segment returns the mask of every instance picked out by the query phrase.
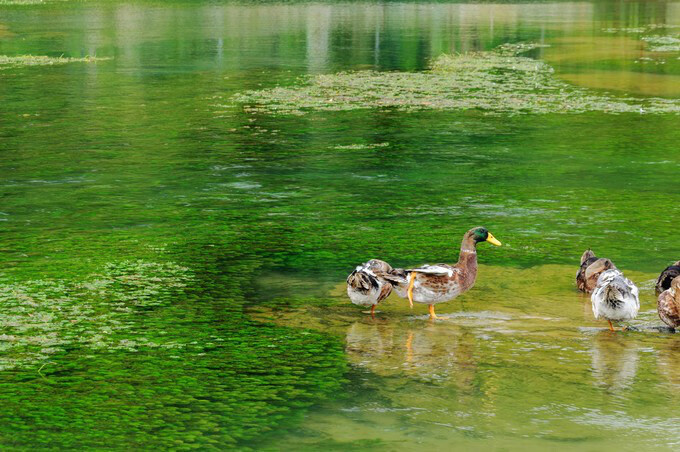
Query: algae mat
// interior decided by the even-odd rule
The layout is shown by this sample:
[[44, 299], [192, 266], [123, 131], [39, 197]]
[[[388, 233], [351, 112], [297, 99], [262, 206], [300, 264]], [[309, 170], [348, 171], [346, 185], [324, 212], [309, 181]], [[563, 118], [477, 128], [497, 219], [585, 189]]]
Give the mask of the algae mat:
[[[233, 96], [232, 101], [243, 104], [246, 113], [301, 114], [310, 111], [341, 111], [372, 108], [393, 108], [410, 111], [424, 109], [463, 111], [468, 110], [480, 110], [489, 114], [527, 114], [603, 112], [608, 113], [680, 113], [680, 102], [659, 98], [621, 98], [593, 92], [565, 83], [555, 76], [552, 68], [544, 62], [520, 55], [544, 46], [529, 44], [504, 45], [490, 51], [438, 56], [432, 63], [430, 72], [347, 72], [306, 77], [300, 80], [299, 86], [247, 92]], [[227, 105], [217, 105], [221, 110]]]

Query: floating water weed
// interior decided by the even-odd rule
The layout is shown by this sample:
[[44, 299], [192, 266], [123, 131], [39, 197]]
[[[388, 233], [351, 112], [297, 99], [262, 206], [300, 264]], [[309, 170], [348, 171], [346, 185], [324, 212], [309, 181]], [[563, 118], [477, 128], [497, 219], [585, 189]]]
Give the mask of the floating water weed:
[[12, 56], [0, 55], [0, 69], [5, 69], [26, 66], [37, 66], [56, 65], [80, 62], [90, 63], [110, 60], [113, 58], [107, 57], [93, 57], [89, 56], [81, 58], [63, 57], [56, 57], [29, 55]]
[[655, 52], [680, 52], [680, 39], [677, 38], [677, 35], [673, 36], [653, 34], [649, 33], [658, 33], [658, 30], [670, 30], [680, 28], [680, 25], [658, 24], [651, 24], [644, 27], [632, 28], [608, 28], [602, 30], [606, 33], [646, 35], [647, 36], [638, 36], [638, 39], [645, 41], [648, 45], [648, 50]]
[[647, 42], [650, 46], [650, 51], [663, 52], [676, 52], [680, 51], [680, 39], [670, 36], [649, 36], [647, 37], [643, 37], [642, 40]]
[[445, 110], [480, 110], [488, 114], [512, 114], [579, 113], [592, 111], [610, 113], [680, 113], [680, 101], [655, 98], [624, 98], [605, 95], [571, 85], [555, 77], [553, 68], [541, 61], [518, 55], [541, 46], [534, 44], [506, 44], [491, 51], [441, 56], [434, 60], [428, 72], [379, 72], [371, 71], [343, 72], [302, 78], [298, 86], [249, 91], [232, 96], [232, 100], [243, 105], [245, 111], [253, 113], [302, 115], [310, 111], [339, 111], [374, 108], [390, 108], [409, 111], [430, 109]]

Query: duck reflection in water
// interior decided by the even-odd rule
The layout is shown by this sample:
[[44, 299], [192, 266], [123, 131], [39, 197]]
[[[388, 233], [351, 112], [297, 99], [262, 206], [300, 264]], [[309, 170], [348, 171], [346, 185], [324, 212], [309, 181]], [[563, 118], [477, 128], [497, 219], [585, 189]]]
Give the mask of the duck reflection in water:
[[468, 329], [448, 324], [444, 329], [441, 325], [411, 325], [380, 323], [370, 323], [354, 322], [348, 329], [346, 335], [346, 349], [350, 362], [381, 376], [398, 376], [405, 375], [427, 381], [452, 382], [460, 390], [471, 390], [478, 366], [475, 354], [476, 348], [474, 335]]
[[669, 391], [675, 394], [680, 393], [680, 337], [676, 334], [669, 338], [659, 350], [657, 362], [657, 366], [659, 374], [665, 380], [661, 385], [665, 384]]
[[638, 368], [639, 356], [639, 346], [628, 338], [612, 335], [608, 332], [599, 332], [592, 338], [591, 359], [591, 372], [596, 386], [615, 392], [621, 391], [631, 386], [635, 380]]

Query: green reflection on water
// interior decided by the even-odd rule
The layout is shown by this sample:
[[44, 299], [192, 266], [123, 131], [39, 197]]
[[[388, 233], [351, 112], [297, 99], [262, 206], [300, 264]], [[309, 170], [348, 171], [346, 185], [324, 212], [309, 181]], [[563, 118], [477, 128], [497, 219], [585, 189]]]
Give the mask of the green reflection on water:
[[[165, 447], [411, 448], [413, 439], [429, 437], [436, 446], [455, 439], [471, 447], [541, 447], [553, 440], [597, 447], [635, 419], [626, 444], [660, 447], [672, 445], [658, 431], [671, 428], [677, 369], [675, 338], [648, 332], [609, 337], [596, 330], [587, 303], [570, 289], [577, 258], [590, 245], [641, 284], [677, 257], [679, 240], [671, 234], [680, 209], [675, 188], [679, 134], [676, 116], [631, 114], [489, 118], [475, 113], [378, 111], [314, 113], [302, 118], [279, 118], [228, 109], [215, 113], [218, 100], [239, 92], [295, 83], [300, 75], [350, 70], [421, 70], [442, 53], [488, 50], [507, 42], [546, 42], [551, 52], [539, 53], [564, 77], [610, 69], [635, 81], [623, 90], [634, 95], [651, 94], [656, 84], [629, 71], [629, 54], [613, 56], [610, 67], [586, 58], [593, 46], [572, 51], [568, 38], [596, 42], [606, 29], [677, 23], [677, 3], [402, 4], [254, 4], [91, 2], [2, 9], [0, 54], [113, 58], [99, 63], [4, 69], [0, 74], [0, 170], [2, 174], [2, 348], [0, 444], [14, 448]], [[397, 265], [454, 260], [461, 233], [476, 223], [486, 225], [507, 246], [479, 251], [486, 273], [465, 299], [441, 310], [458, 316], [434, 326], [392, 302], [374, 325], [345, 300], [338, 285], [355, 264], [375, 256]], [[666, 81], [677, 76], [677, 65], [647, 65], [644, 72]], [[647, 291], [640, 323], [654, 325], [653, 300]], [[279, 429], [297, 425], [310, 405], [316, 406], [299, 429], [286, 436]]]

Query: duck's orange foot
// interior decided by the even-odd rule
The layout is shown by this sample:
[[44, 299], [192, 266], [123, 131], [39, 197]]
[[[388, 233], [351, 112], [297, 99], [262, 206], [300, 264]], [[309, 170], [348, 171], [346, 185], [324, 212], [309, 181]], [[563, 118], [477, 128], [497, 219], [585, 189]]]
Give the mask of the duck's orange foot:
[[431, 319], [436, 319], [437, 317], [435, 313], [434, 305], [432, 304], [430, 304], [429, 307], [429, 314]]

